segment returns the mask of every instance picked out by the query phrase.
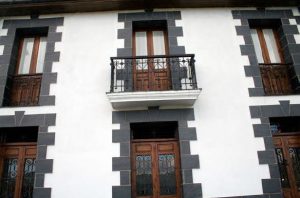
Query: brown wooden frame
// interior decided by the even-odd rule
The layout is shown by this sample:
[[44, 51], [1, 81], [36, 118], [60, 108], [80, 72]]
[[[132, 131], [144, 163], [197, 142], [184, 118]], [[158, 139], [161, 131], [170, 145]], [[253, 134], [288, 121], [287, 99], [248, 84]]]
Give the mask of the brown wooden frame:
[[279, 36], [277, 31], [273, 28], [256, 28], [256, 29], [258, 36], [261, 47], [263, 57], [265, 65], [266, 64], [272, 64], [272, 62], [271, 62], [267, 46], [266, 41], [263, 34], [263, 29], [272, 29], [276, 42], [276, 44], [279, 56], [282, 64], [285, 62], [284, 59], [282, 51], [282, 48], [279, 40]]
[[[39, 34], [35, 36], [25, 36], [20, 38], [18, 52], [18, 57], [14, 76], [12, 76], [12, 81], [10, 87], [8, 106], [30, 106], [37, 105], [39, 100], [40, 90], [42, 78], [42, 73], [36, 73], [37, 64], [41, 37]], [[34, 38], [33, 47], [30, 62], [29, 73], [19, 74], [20, 64], [22, 53], [25, 38]]]
[[22, 51], [24, 43], [24, 39], [27, 38], [34, 38], [34, 42], [32, 52], [31, 60], [30, 65], [29, 74], [36, 74], [36, 69], [38, 56], [39, 50], [40, 40], [40, 36], [35, 36], [33, 37], [22, 37], [20, 40], [18, 51], [18, 56], [16, 68], [15, 73], [15, 75], [22, 75], [24, 74], [19, 74], [20, 63], [21, 59]]
[[[15, 143], [1, 144], [0, 147], [0, 178], [2, 177], [4, 165], [4, 159], [7, 158], [17, 158], [18, 160], [18, 167], [15, 187], [14, 198], [20, 198], [21, 196], [24, 168], [25, 157], [26, 158], [36, 158], [37, 150], [37, 144], [34, 142], [30, 143]], [[26, 152], [29, 151], [28, 153]]]
[[273, 141], [275, 148], [281, 148], [283, 152], [284, 160], [286, 160], [286, 168], [289, 180], [290, 186], [290, 188], [283, 188], [283, 193], [285, 198], [289, 198], [300, 197], [300, 191], [297, 190], [296, 182], [293, 170], [292, 163], [292, 159], [290, 158], [288, 149], [291, 147], [295, 147], [300, 148], [300, 132], [292, 132], [290, 133], [282, 133], [274, 134], [273, 137]]
[[[178, 140], [171, 138], [169, 139], [151, 139], [141, 140], [143, 139], [136, 140], [132, 140], [131, 147], [131, 153], [132, 159], [131, 157], [132, 171], [131, 179], [132, 185], [132, 197], [135, 198], [181, 198], [182, 191], [181, 188], [181, 174], [179, 149]], [[136, 196], [136, 175], [135, 171], [136, 163], [135, 156], [139, 154], [144, 154], [151, 155], [152, 171], [152, 175], [153, 195], [151, 196]], [[159, 178], [158, 155], [161, 154], [169, 154], [173, 153], [175, 157], [175, 164], [176, 186], [176, 195], [160, 195], [160, 183]], [[164, 145], [171, 145], [174, 147], [171, 150], [159, 151], [159, 146]], [[136, 151], [137, 146], [143, 147], [150, 146], [151, 148], [149, 153], [149, 149], [144, 151]]]
[[[152, 28], [150, 27], [146, 29], [144, 28], [139, 28], [134, 30], [133, 33], [132, 45], [133, 47], [133, 57], [136, 57], [136, 32], [146, 32], [147, 42], [147, 56], [154, 56], [153, 39], [153, 31], [163, 31], [164, 35], [165, 55], [168, 55], [169, 53], [168, 35], [166, 29], [162, 28]], [[151, 70], [154, 71], [154, 64], [149, 64], [148, 67], [149, 67], [148, 70], [149, 82], [147, 83], [154, 82], [155, 82], [155, 77], [154, 72], [151, 72], [149, 71]], [[134, 62], [133, 67], [133, 74], [134, 89], [137, 89], [137, 75], [136, 62]], [[166, 74], [169, 80], [171, 75], [170, 72], [170, 68], [168, 64], [165, 66], [167, 66], [166, 70], [162, 69], [161, 73], [162, 72], [166, 72], [168, 74]], [[144, 87], [143, 89], [145, 90], [149, 90], [148, 89]], [[167, 85], [167, 87], [170, 87], [170, 85]], [[171, 83], [170, 80], [169, 83]]]

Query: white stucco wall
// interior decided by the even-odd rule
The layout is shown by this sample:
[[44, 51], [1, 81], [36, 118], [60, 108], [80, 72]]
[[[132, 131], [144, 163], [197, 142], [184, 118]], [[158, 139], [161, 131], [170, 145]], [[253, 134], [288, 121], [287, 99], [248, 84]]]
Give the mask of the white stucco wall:
[[[14, 110], [26, 110], [26, 114], [53, 112], [57, 113], [56, 127], [51, 127], [50, 131], [56, 131], [55, 146], [48, 147], [47, 157], [54, 160], [53, 174], [46, 174], [45, 187], [52, 187], [52, 198], [69, 198], [96, 197], [107, 198], [112, 197], [111, 185], [119, 185], [119, 172], [112, 172], [112, 156], [119, 156], [119, 145], [112, 143], [112, 128], [119, 127], [111, 125], [112, 109], [105, 93], [109, 91], [110, 81], [110, 56], [116, 56], [117, 48], [122, 46], [122, 40], [117, 40], [117, 29], [122, 28], [123, 24], [117, 22], [117, 12], [101, 12], [97, 13], [84, 13], [60, 15], [64, 17], [64, 25], [58, 29], [63, 32], [62, 42], [56, 45], [56, 50], [61, 51], [60, 62], [54, 63], [53, 71], [58, 73], [57, 84], [51, 86], [51, 93], [56, 95], [56, 107], [6, 108], [0, 109], [0, 115], [14, 114]], [[247, 89], [253, 86], [252, 78], [246, 78], [243, 66], [248, 64], [247, 57], [241, 56], [239, 45], [243, 43], [243, 38], [236, 35], [235, 26], [240, 21], [232, 19], [231, 9], [182, 9], [182, 20], [177, 20], [177, 25], [182, 26], [184, 35], [178, 42], [186, 47], [186, 53], [192, 53], [196, 55], [196, 68], [198, 84], [203, 90], [194, 107], [196, 120], [189, 125], [197, 127], [198, 140], [191, 143], [192, 154], [199, 154], [200, 160], [200, 169], [194, 171], [194, 182], [202, 183], [203, 197], [221, 197], [262, 194], [261, 178], [269, 178], [269, 171], [267, 165], [258, 165], [257, 150], [264, 150], [264, 144], [262, 138], [254, 138], [252, 124], [260, 121], [250, 119], [249, 105], [279, 104], [278, 100], [289, 100], [293, 103], [300, 103], [299, 96], [262, 97], [250, 98]]]
[[195, 12], [186, 9], [182, 12], [184, 36], [181, 42], [185, 44], [187, 53], [196, 53], [197, 77], [199, 86], [203, 88], [203, 91], [195, 105], [195, 109], [196, 121], [194, 125], [197, 127], [198, 141], [193, 143], [191, 148], [193, 153], [198, 153], [200, 157], [200, 169], [194, 177], [195, 180], [202, 183], [204, 197], [217, 197], [261, 194], [262, 190], [261, 179], [269, 176], [267, 166], [259, 166], [258, 162], [257, 151], [264, 148], [262, 139], [255, 139], [253, 133], [249, 109], [248, 81], [245, 77], [243, 65], [245, 65], [245, 58], [241, 56], [239, 45], [241, 39], [236, 36], [235, 26], [230, 9], [202, 9]]
[[53, 198], [68, 197], [111, 197], [111, 186], [119, 184], [119, 177], [118, 172], [112, 173], [112, 156], [119, 156], [118, 144], [112, 144], [112, 125], [111, 114], [112, 110], [105, 93], [109, 90], [110, 82], [110, 61], [109, 57], [116, 55], [117, 43], [117, 31], [118, 27], [117, 18], [117, 13], [98, 13], [66, 15], [64, 20], [62, 44], [59, 48], [61, 52], [61, 58], [59, 63], [53, 69], [59, 73], [57, 84], [55, 88], [56, 92], [57, 121], [56, 132], [56, 143], [54, 147], [49, 150], [48, 158], [55, 158], [54, 169], [54, 173], [46, 177], [46, 186], [53, 186], [52, 195]]
[[192, 153], [199, 154], [200, 160], [200, 170], [195, 171], [194, 180], [202, 183], [204, 197], [217, 197], [262, 194], [261, 178], [269, 178], [269, 173], [268, 166], [264, 165], [259, 165], [257, 155], [257, 150], [264, 150], [264, 143], [262, 138], [254, 138], [252, 124], [260, 121], [250, 118], [249, 106], [254, 105], [264, 105], [279, 104], [279, 100], [290, 100], [291, 104], [300, 102], [300, 96], [249, 97], [248, 88], [254, 86], [252, 78], [246, 78], [243, 65], [250, 65], [246, 56], [241, 56], [239, 45], [244, 44], [243, 37], [236, 35], [235, 25], [239, 25], [240, 21], [232, 19], [231, 10], [227, 9], [188, 9], [182, 11], [182, 21], [177, 22], [183, 26], [184, 37], [179, 40], [179, 44], [185, 45], [187, 53], [195, 53], [198, 85], [204, 89], [195, 105], [195, 112], [196, 120], [192, 125], [197, 127], [198, 141], [191, 144]]

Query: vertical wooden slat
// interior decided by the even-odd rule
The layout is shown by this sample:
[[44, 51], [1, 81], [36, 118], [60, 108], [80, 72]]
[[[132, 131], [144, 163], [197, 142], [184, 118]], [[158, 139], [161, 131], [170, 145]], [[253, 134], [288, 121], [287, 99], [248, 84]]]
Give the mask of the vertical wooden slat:
[[22, 54], [22, 50], [24, 43], [24, 38], [21, 38], [19, 43], [18, 52], [17, 62], [15, 70], [15, 74], [18, 75], [19, 73], [20, 63]]
[[30, 68], [29, 74], [35, 74], [36, 72], [37, 61], [38, 57], [39, 49], [40, 41], [40, 37], [38, 36], [37, 35], [34, 39], [34, 44], [32, 54]]

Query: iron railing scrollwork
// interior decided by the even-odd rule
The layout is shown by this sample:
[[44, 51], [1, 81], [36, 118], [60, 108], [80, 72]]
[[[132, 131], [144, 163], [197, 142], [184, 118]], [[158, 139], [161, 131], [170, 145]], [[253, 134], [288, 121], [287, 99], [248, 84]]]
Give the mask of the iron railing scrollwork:
[[147, 56], [125, 57], [111, 57], [111, 81], [110, 92], [121, 92], [144, 91], [152, 91], [175, 90], [190, 90], [197, 89], [197, 85], [195, 69], [195, 62], [193, 54], [186, 54], [188, 55], [160, 56]]

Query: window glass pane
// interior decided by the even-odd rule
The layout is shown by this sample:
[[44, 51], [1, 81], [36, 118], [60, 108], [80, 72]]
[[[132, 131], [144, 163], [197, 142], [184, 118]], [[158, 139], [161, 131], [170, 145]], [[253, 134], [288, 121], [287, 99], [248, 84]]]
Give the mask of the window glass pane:
[[160, 195], [172, 195], [176, 194], [176, 184], [175, 165], [175, 159], [174, 154], [160, 154], [159, 157], [159, 169], [160, 189]]
[[44, 62], [46, 50], [46, 37], [41, 37], [40, 40], [39, 48], [38, 53], [37, 64], [36, 69], [36, 73], [42, 73], [43, 71]]
[[145, 32], [136, 32], [135, 36], [136, 38], [135, 37], [135, 41], [136, 49], [135, 47], [136, 52], [136, 56], [143, 56], [147, 55], [147, 33]]
[[137, 196], [147, 196], [152, 195], [153, 192], [152, 191], [153, 186], [152, 185], [152, 167], [151, 163], [152, 163], [150, 155], [140, 155], [136, 156], [136, 192]]
[[18, 74], [27, 74], [29, 73], [31, 60], [33, 47], [34, 43], [34, 38], [24, 38], [24, 42], [23, 43], [21, 55], [20, 59], [19, 68]]
[[153, 43], [154, 55], [165, 55], [165, 49], [164, 32], [162, 31], [153, 31]]
[[287, 161], [284, 158], [283, 154], [283, 150], [280, 148], [276, 148], [275, 151], [277, 158], [278, 165], [280, 174], [281, 182], [282, 187], [284, 188], [288, 188], [290, 187], [288, 175], [287, 169], [285, 161]]
[[271, 63], [281, 63], [280, 54], [279, 56], [278, 48], [277, 46], [275, 37], [272, 29], [263, 29], [263, 32], [266, 43], [268, 49], [269, 57], [270, 57]]
[[14, 158], [9, 158], [11, 159], [6, 159], [4, 160], [2, 177], [1, 176], [0, 185], [0, 197], [11, 198], [13, 198], [14, 197], [15, 187], [17, 175], [18, 163], [18, 159]]
[[251, 30], [251, 35], [254, 45], [256, 56], [258, 60], [259, 63], [264, 63], [264, 60], [263, 59], [261, 47], [258, 36], [257, 31], [256, 29], [251, 29], [250, 32]]
[[297, 191], [300, 191], [300, 148], [289, 148], [289, 152], [290, 156], [292, 159], [292, 163], [293, 171], [294, 175], [297, 188]]
[[24, 170], [23, 174], [22, 191], [22, 198], [32, 198], [33, 192], [34, 181], [35, 169], [35, 159], [33, 158], [27, 158], [26, 160], [25, 158]]
[[[165, 49], [164, 32], [162, 31], [153, 31], [153, 50], [154, 55], [165, 55]], [[165, 69], [166, 67], [166, 60], [163, 58], [156, 58], [158, 59], [154, 59], [154, 68], [157, 69]]]

